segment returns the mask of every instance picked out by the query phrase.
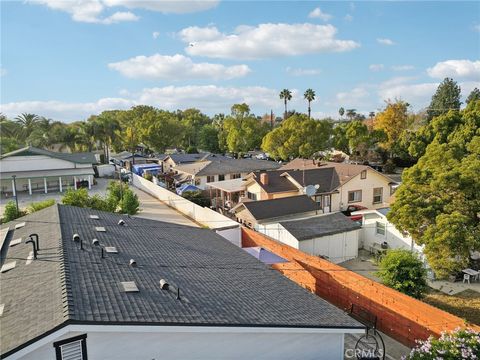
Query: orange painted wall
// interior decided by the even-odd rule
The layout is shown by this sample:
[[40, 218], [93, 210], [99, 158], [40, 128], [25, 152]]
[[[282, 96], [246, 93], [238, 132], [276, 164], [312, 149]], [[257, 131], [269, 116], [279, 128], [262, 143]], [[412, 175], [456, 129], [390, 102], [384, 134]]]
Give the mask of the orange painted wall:
[[[464, 320], [360, 275], [320, 258], [309, 255], [282, 243], [276, 241], [250, 229], [242, 228], [242, 247], [260, 246], [290, 261], [287, 263], [277, 264], [273, 267], [301, 286], [310, 290], [343, 310], [348, 311], [353, 304], [361, 306], [377, 316], [377, 328], [402, 343], [413, 348], [416, 339], [427, 339], [430, 335], [439, 336], [444, 331], [467, 327]], [[479, 330], [480, 326], [467, 326]]]

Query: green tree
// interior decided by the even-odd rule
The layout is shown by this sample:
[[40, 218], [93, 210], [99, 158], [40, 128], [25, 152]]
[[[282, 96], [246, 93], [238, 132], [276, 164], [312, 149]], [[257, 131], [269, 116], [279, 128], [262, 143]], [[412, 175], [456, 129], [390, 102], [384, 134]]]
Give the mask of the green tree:
[[68, 205], [80, 207], [88, 207], [89, 201], [89, 197], [88, 190], [84, 188], [80, 189], [76, 190], [72, 189], [68, 189], [65, 193], [65, 194], [62, 198], [62, 203], [66, 205]]
[[470, 251], [480, 248], [480, 222], [478, 217], [480, 206], [480, 183], [477, 178], [480, 173], [480, 101], [468, 103], [467, 108], [459, 112], [451, 111], [434, 119], [432, 125], [437, 131], [431, 144], [426, 147], [425, 153], [414, 166], [404, 171], [402, 178], [402, 183], [396, 193], [396, 199], [388, 215], [389, 220], [400, 230], [408, 232], [418, 244], [425, 245], [424, 252], [431, 267], [439, 278], [444, 278], [462, 269], [468, 263]]
[[211, 124], [207, 124], [201, 128], [198, 137], [199, 143], [198, 147], [202, 150], [214, 153], [220, 152], [219, 139], [219, 129], [215, 125]]
[[205, 207], [210, 206], [210, 200], [204, 196], [203, 195], [201, 191], [187, 191], [182, 194], [184, 198], [200, 206], [201, 206]]
[[183, 126], [183, 136], [181, 144], [182, 148], [187, 148], [192, 146], [196, 148], [199, 144], [199, 134], [201, 129], [206, 125], [211, 123], [210, 118], [197, 109], [192, 108], [182, 111], [178, 110], [176, 115], [178, 120]]
[[349, 120], [352, 121], [357, 115], [356, 109], [347, 109], [346, 111], [346, 115]]
[[183, 134], [184, 128], [176, 116], [170, 112], [162, 110], [154, 109], [154, 110], [147, 112], [143, 115], [139, 124], [142, 131], [142, 140], [146, 145], [162, 154], [168, 148], [177, 145], [184, 136]]
[[304, 99], [306, 99], [308, 103], [308, 117], [310, 120], [311, 116], [311, 102], [315, 100], [315, 95], [316, 97], [315, 91], [312, 89], [310, 88], [306, 90], [304, 94]]
[[343, 116], [345, 113], [345, 109], [342, 107], [339, 108], [339, 113], [340, 117], [344, 117]]
[[124, 214], [134, 215], [138, 213], [140, 204], [139, 203], [138, 197], [131, 189], [127, 188], [123, 195], [123, 199], [120, 202], [120, 212]]
[[24, 141], [28, 138], [35, 128], [40, 119], [39, 115], [28, 113], [22, 113], [22, 114], [16, 117], [15, 120], [19, 127], [17, 136], [20, 141]]
[[334, 127], [333, 128], [332, 133], [332, 137], [331, 141], [332, 147], [338, 150], [342, 151], [347, 154], [350, 154], [350, 150], [349, 143], [346, 133], [347, 125], [349, 124], [343, 123], [339, 124], [338, 124]]
[[432, 97], [430, 104], [427, 111], [427, 120], [430, 121], [435, 117], [446, 113], [450, 110], [459, 110], [461, 103], [460, 99], [461, 97], [461, 89], [453, 79], [449, 78], [445, 78], [439, 85], [435, 93]]
[[377, 274], [385, 285], [406, 294], [416, 298], [421, 298], [427, 289], [426, 274], [426, 270], [422, 262], [417, 256], [417, 255], [407, 250], [400, 249], [388, 250], [386, 254], [381, 260], [379, 264], [379, 270]]
[[466, 100], [466, 104], [468, 104], [473, 101], [477, 101], [480, 100], [480, 90], [478, 88], [474, 88], [469, 95]]
[[280, 99], [283, 99], [284, 101], [285, 112], [284, 113], [284, 119], [288, 118], [287, 117], [287, 102], [291, 100], [292, 99], [292, 95], [291, 91], [287, 89], [283, 89], [280, 93], [279, 95]]
[[24, 211], [20, 210], [17, 211], [16, 202], [12, 200], [10, 200], [5, 206], [5, 207], [2, 220], [3, 223], [9, 222], [25, 215], [26, 214]]

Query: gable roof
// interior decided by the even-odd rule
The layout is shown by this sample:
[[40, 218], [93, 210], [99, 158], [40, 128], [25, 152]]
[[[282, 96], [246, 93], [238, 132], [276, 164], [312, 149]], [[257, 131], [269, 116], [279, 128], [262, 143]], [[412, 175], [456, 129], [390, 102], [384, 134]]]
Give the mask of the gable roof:
[[163, 160], [164, 161], [165, 161], [169, 158], [177, 164], [177, 165], [182, 164], [191, 163], [208, 159], [212, 157], [223, 157], [223, 155], [216, 154], [212, 154], [207, 152], [205, 153], [192, 153], [194, 154], [186, 153], [176, 153], [167, 155]]
[[81, 164], [93, 164], [97, 163], [97, 161], [94, 154], [89, 152], [77, 153], [63, 153], [55, 152], [30, 146], [29, 146], [1, 155], [0, 159], [15, 156], [33, 156], [42, 155]]
[[361, 225], [339, 212], [330, 214], [317, 216], [304, 219], [285, 221], [279, 223], [292, 234], [299, 241], [304, 240], [351, 231], [360, 229]]
[[235, 210], [242, 206], [246, 208], [256, 220], [262, 220], [282, 217], [297, 214], [311, 212], [318, 210], [318, 206], [312, 199], [305, 195], [301, 195], [297, 196], [294, 196], [268, 200], [252, 201], [241, 203], [231, 210]]
[[248, 173], [259, 170], [269, 170], [276, 169], [281, 166], [277, 163], [272, 161], [252, 159], [234, 159], [225, 157], [215, 158], [209, 157], [207, 161], [202, 161], [190, 164], [176, 166], [175, 170], [181, 171], [189, 174], [198, 176], [217, 175], [222, 175], [236, 173]]
[[[2, 262], [16, 261], [16, 268], [0, 274], [1, 287], [0, 302], [4, 307], [0, 322], [0, 352], [6, 356], [68, 323], [97, 324], [220, 326], [332, 328], [364, 328], [360, 324], [329, 303], [300, 287], [210, 230], [179, 225], [68, 206], [56, 205], [4, 225], [13, 229], [15, 223], [26, 222], [25, 226], [9, 234], [5, 246], [9, 245], [12, 239], [22, 237], [23, 243], [6, 248], [8, 253], [2, 256]], [[25, 261], [32, 247], [24, 242], [30, 233], [39, 233], [40, 249], [38, 258], [27, 265]], [[116, 246], [117, 254], [106, 253], [102, 260], [99, 248], [92, 245], [92, 238], [97, 238], [103, 246]], [[121, 282], [134, 281], [140, 292], [127, 294], [121, 287]], [[71, 239], [76, 232], [83, 240], [83, 250]], [[172, 290], [160, 290], [159, 279], [166, 279]], [[181, 288], [181, 300], [176, 299], [176, 288]], [[96, 226], [104, 226], [107, 232], [96, 232]], [[128, 266], [131, 258], [137, 262], [137, 267]], [[124, 226], [117, 225], [121, 217], [126, 221]], [[99, 216], [98, 220], [89, 218], [92, 213]]]

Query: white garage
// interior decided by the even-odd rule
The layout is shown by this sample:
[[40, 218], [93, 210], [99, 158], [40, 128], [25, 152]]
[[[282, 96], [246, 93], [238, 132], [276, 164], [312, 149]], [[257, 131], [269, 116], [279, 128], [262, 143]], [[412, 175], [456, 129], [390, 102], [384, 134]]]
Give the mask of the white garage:
[[322, 257], [334, 263], [339, 263], [358, 257], [360, 225], [339, 212], [336, 213], [311, 217], [302, 219], [285, 221], [260, 225], [257, 230], [279, 241], [309, 254]]

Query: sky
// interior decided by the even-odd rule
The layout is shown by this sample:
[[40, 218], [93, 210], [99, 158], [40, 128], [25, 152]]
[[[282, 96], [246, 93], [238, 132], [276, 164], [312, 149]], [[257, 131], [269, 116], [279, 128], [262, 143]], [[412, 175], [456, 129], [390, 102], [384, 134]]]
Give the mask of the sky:
[[302, 95], [308, 87], [317, 94], [312, 106], [312, 115], [317, 118], [331, 116], [338, 118], [338, 108], [353, 109], [365, 114], [383, 109], [386, 100], [402, 99], [410, 103], [412, 111], [418, 111], [427, 106], [438, 84], [446, 77], [453, 77], [461, 86], [464, 99], [475, 86], [480, 88], [480, 2], [437, 2], [297, 1], [247, 1], [79, 0], [43, 0], [1, 1], [1, 26], [0, 111], [11, 118], [26, 112], [68, 122], [85, 119], [104, 110], [127, 109], [134, 105], [145, 104], [169, 110], [195, 107], [208, 114], [229, 113], [232, 104], [246, 102], [257, 116], [272, 112], [281, 116], [284, 107], [278, 93], [286, 87], [294, 94], [288, 108], [306, 113], [307, 104]]

